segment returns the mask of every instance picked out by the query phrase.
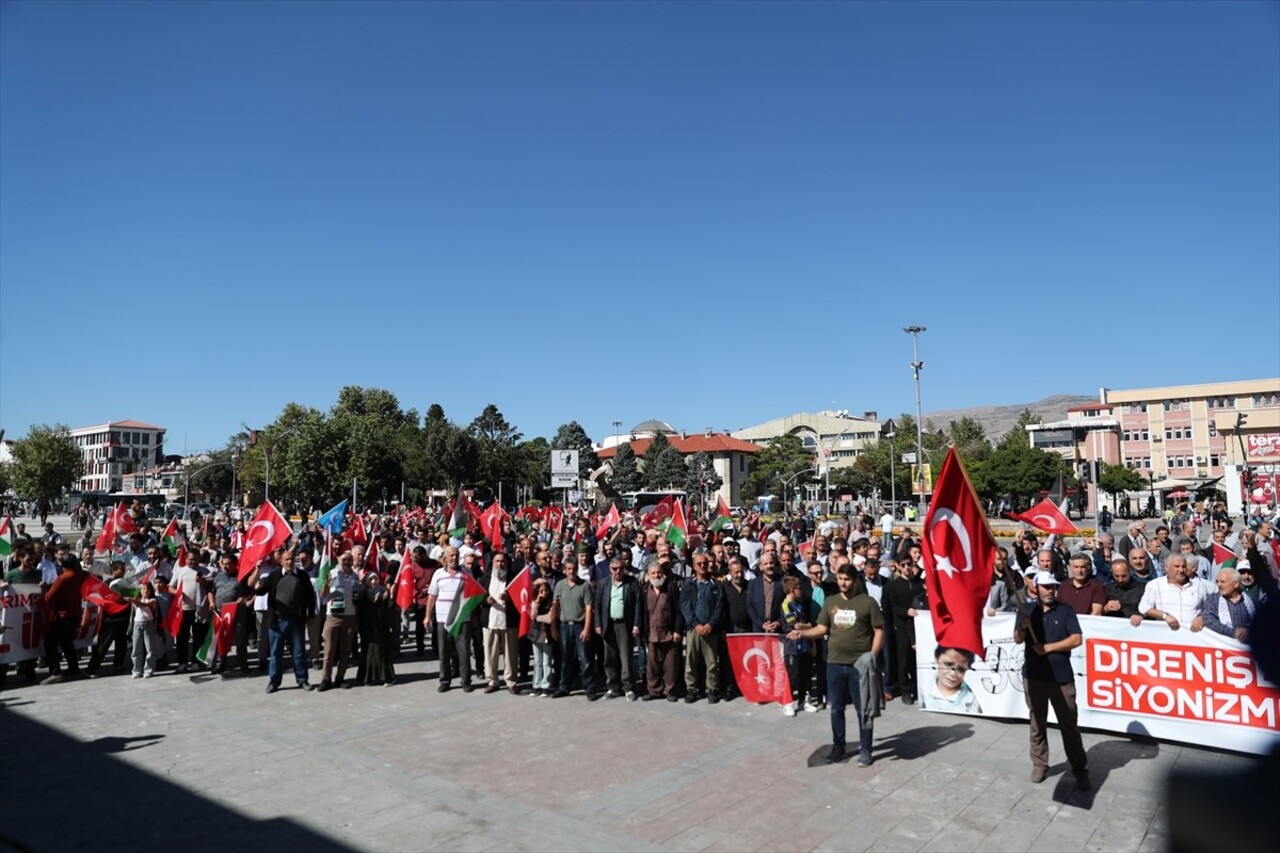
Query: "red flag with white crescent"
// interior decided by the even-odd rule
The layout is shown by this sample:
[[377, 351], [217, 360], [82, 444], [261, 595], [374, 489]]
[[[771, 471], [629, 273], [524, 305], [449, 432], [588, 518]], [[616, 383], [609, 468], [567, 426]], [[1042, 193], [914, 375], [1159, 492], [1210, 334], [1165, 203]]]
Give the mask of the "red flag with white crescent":
[[938, 645], [967, 650], [980, 657], [985, 656], [981, 627], [983, 612], [993, 577], [995, 541], [962, 461], [953, 445], [948, 452], [935, 486], [922, 533], [922, 546], [925, 578], [930, 610]]
[[1008, 518], [1021, 521], [1047, 533], [1062, 535], [1077, 534], [1080, 530], [1063, 513], [1059, 507], [1046, 498], [1024, 513], [1005, 513]]
[[548, 529], [558, 532], [562, 529], [563, 521], [563, 512], [559, 507], [549, 506], [544, 509], [543, 519], [546, 522]]
[[396, 581], [395, 602], [402, 612], [406, 612], [412, 608], [414, 602], [416, 590], [413, 569], [414, 559], [410, 550], [406, 548], [406, 553], [400, 565]]
[[792, 693], [783, 655], [782, 639], [776, 634], [731, 634], [726, 636], [727, 653], [731, 663], [735, 679], [745, 700], [758, 703], [775, 702], [783, 706], [792, 702]]
[[239, 565], [239, 577], [244, 577], [256, 567], [259, 562], [267, 556], [276, 548], [284, 544], [293, 533], [288, 522], [268, 500], [259, 509], [252, 522], [247, 529]]
[[523, 637], [527, 635], [530, 629], [532, 621], [532, 583], [530, 568], [527, 564], [507, 586], [506, 593], [509, 600], [515, 603], [520, 615], [518, 636]]
[[168, 610], [164, 618], [163, 627], [164, 632], [176, 640], [180, 631], [183, 618], [183, 585], [180, 580], [172, 595]]
[[596, 530], [595, 535], [597, 540], [603, 540], [609, 531], [620, 523], [620, 515], [615, 502], [611, 507], [609, 511]]

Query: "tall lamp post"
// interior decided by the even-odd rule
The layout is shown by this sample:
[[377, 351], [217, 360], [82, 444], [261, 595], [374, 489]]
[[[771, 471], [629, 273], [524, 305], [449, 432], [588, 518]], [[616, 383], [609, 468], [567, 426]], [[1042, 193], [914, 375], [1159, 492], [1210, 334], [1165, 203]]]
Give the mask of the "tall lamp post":
[[210, 463], [192, 471], [185, 471], [184, 494], [184, 518], [189, 518], [190, 514], [189, 501], [189, 484], [192, 476], [208, 469], [221, 466], [228, 465], [232, 467], [233, 484], [232, 488], [234, 497], [234, 478], [235, 460], [230, 461], [223, 461]]
[[914, 359], [911, 365], [915, 382], [916, 400], [916, 419], [917, 441], [916, 463], [919, 476], [919, 509], [920, 519], [924, 518], [926, 507], [924, 491], [924, 463], [923, 445], [920, 373], [924, 365], [919, 357], [918, 336], [927, 330], [924, 326], [913, 325], [902, 328], [904, 332], [912, 335]]
[[269, 500], [271, 455], [275, 447], [290, 435], [297, 433], [299, 427], [293, 427], [273, 437], [271, 444], [264, 444], [265, 469], [264, 478], [264, 502]]
[[882, 426], [882, 435], [889, 443], [890, 448], [889, 452], [891, 469], [891, 503], [890, 512], [896, 516], [896, 479], [895, 462], [896, 450], [894, 444], [894, 440], [896, 437], [896, 425], [892, 419], [888, 419]]

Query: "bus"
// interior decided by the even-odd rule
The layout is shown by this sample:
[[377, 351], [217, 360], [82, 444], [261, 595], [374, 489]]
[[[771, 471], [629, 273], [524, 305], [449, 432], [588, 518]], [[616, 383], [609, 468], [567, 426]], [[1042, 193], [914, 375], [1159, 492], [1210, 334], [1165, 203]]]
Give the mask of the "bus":
[[684, 491], [676, 490], [658, 490], [654, 491], [643, 491], [627, 492], [622, 495], [623, 509], [628, 510], [636, 509], [642, 516], [649, 513], [665, 498], [670, 497], [684, 501], [687, 507], [687, 496]]

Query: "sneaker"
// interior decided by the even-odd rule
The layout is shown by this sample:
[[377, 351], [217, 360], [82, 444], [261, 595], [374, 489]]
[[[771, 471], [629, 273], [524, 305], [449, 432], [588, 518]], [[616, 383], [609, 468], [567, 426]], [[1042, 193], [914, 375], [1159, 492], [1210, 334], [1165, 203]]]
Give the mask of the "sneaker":
[[873, 761], [870, 753], [866, 751], [860, 751], [856, 764], [860, 767], [868, 767], [872, 765]]
[[[632, 702], [637, 701], [637, 696], [634, 691], [626, 691], [625, 697], [627, 701]], [[646, 698], [651, 698], [650, 696]]]
[[153, 672], [145, 672], [143, 677], [146, 678], [151, 678], [153, 677], [155, 673]]
[[803, 706], [803, 710], [808, 713], [816, 713], [820, 710], [819, 706], [810, 700], [807, 700]]
[[844, 746], [834, 745], [826, 756], [826, 761], [829, 763], [838, 763], [844, 760], [847, 756]]
[[131, 677], [134, 679], [141, 679], [142, 677], [142, 673], [133, 673]]
[[796, 716], [796, 704], [794, 701], [783, 706], [782, 711], [785, 716], [792, 717]]
[[308, 692], [312, 691], [316, 689], [309, 681], [303, 681], [298, 684], [298, 687], [303, 690]]
[[613, 689], [609, 689], [605, 694], [605, 699], [608, 700], [619, 698], [623, 695], [618, 691]]

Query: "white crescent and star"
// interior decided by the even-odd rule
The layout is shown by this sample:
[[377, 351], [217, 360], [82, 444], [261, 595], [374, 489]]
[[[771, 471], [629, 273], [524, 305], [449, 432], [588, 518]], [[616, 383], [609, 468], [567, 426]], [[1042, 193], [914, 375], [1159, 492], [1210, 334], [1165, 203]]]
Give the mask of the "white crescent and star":
[[934, 550], [934, 557], [938, 571], [945, 572], [949, 577], [953, 577], [956, 571], [972, 571], [973, 564], [972, 555], [972, 543], [968, 530], [964, 523], [954, 511], [948, 508], [940, 508], [936, 513], [934, 521], [929, 530], [929, 537], [932, 544], [935, 527], [941, 523], [949, 524], [960, 541], [964, 556], [964, 565], [961, 569], [953, 565], [949, 556]]
[[[274, 534], [274, 524], [271, 520], [255, 520], [250, 526], [246, 534], [246, 546], [250, 548], [262, 545], [270, 541]], [[255, 541], [254, 532], [258, 527], [265, 527], [267, 531], [267, 535], [260, 540]]]
[[1053, 516], [1046, 514], [1036, 514], [1031, 517], [1034, 522], [1044, 520], [1045, 526], [1046, 527], [1041, 529], [1053, 529], [1058, 527], [1058, 520]]
[[757, 648], [750, 648], [743, 655], [741, 663], [744, 671], [750, 674], [752, 671], [749, 661], [754, 657], [759, 657], [764, 663], [763, 667], [754, 676], [756, 681], [761, 684], [766, 684], [766, 674], [771, 667], [772, 662], [768, 654]]

